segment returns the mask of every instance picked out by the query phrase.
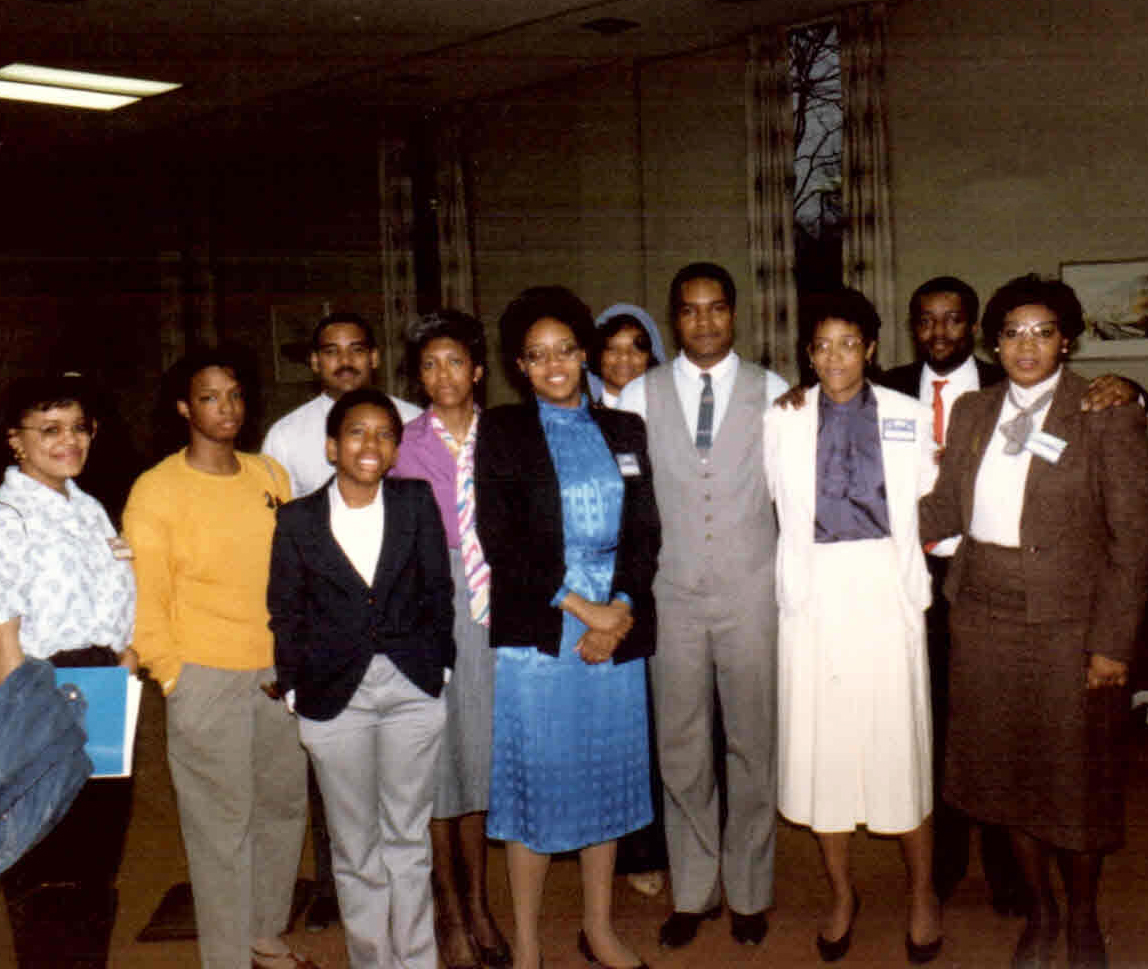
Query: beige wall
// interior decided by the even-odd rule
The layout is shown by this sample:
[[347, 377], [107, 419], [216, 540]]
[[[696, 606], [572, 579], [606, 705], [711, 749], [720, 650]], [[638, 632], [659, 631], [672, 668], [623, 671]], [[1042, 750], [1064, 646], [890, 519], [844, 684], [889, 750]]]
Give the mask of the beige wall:
[[[913, 287], [933, 274], [953, 273], [968, 279], [985, 298], [1008, 278], [1029, 271], [1055, 275], [1061, 262], [1148, 257], [1148, 37], [1143, 0], [908, 0], [898, 7], [891, 23], [888, 81], [899, 301], [904, 304]], [[1146, 376], [1148, 371], [1126, 363], [1120, 368]]]

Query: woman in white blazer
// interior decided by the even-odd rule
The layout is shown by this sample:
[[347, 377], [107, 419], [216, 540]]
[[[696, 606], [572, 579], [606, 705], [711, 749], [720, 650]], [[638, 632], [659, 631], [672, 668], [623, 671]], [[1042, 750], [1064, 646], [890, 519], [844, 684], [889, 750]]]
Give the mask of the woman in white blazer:
[[836, 961], [846, 953], [860, 902], [849, 871], [849, 840], [855, 826], [901, 837], [910, 882], [906, 947], [910, 960], [919, 964], [935, 958], [941, 946], [940, 908], [932, 888], [932, 798], [931, 731], [924, 612], [930, 601], [930, 582], [918, 536], [917, 499], [930, 490], [937, 472], [930, 411], [913, 398], [870, 384], [865, 371], [874, 358], [880, 321], [872, 305], [857, 291], [846, 290], [814, 298], [803, 309], [800, 334], [819, 382], [800, 409], [774, 407], [765, 415], [764, 468], [778, 514], [780, 534], [777, 567], [779, 614], [779, 807], [787, 820], [811, 827], [818, 840], [834, 898], [816, 939], [823, 961]]

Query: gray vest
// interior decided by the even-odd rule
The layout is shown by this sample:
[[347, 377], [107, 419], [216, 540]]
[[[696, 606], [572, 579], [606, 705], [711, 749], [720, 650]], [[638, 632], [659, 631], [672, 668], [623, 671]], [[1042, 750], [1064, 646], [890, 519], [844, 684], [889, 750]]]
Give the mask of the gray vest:
[[765, 369], [740, 359], [732, 394], [707, 462], [701, 459], [688, 430], [674, 382], [673, 364], [659, 367], [645, 374], [648, 442], [662, 529], [662, 544], [656, 583], [703, 594], [743, 587], [755, 594], [772, 596], [777, 535], [776, 521], [766, 484], [763, 465], [763, 416], [767, 406]]

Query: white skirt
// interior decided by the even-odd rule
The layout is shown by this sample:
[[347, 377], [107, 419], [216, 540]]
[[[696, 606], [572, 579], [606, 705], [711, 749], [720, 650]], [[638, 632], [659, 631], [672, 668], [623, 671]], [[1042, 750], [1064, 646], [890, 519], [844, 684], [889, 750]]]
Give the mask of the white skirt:
[[932, 750], [928, 671], [923, 614], [910, 609], [902, 590], [896, 550], [891, 538], [814, 545], [807, 607], [799, 614], [781, 614], [779, 628], [779, 806], [783, 817], [821, 833], [844, 832], [863, 824], [875, 833], [894, 834], [914, 830], [932, 811]]

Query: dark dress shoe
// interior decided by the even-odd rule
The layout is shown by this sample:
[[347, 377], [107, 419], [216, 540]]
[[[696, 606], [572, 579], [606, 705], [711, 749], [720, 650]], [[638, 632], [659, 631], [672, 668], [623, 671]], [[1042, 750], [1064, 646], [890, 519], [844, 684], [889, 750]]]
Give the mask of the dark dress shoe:
[[768, 932], [768, 925], [765, 910], [750, 914], [743, 914], [731, 911], [731, 935], [739, 944], [748, 945], [757, 945], [762, 942]]
[[1053, 947], [1059, 932], [1059, 914], [1056, 909], [1043, 912], [1044, 918], [1035, 918], [1030, 914], [1015, 949], [1012, 964], [1013, 969], [1046, 969], [1051, 965]]
[[908, 932], [905, 938], [907, 956], [910, 963], [920, 965], [931, 962], [937, 958], [943, 945], [943, 934], [930, 942], [921, 944], [914, 941]]
[[678, 948], [686, 945], [693, 941], [703, 920], [712, 920], [718, 918], [721, 913], [720, 905], [698, 913], [674, 911], [668, 919], [664, 922], [659, 931], [659, 943], [663, 946], [669, 948]]
[[497, 945], [489, 947], [484, 946], [472, 937], [472, 941], [482, 963], [487, 969], [504, 969], [512, 964], [513, 960], [510, 948], [505, 938], [500, 937]]
[[845, 956], [850, 949], [852, 931], [861, 906], [859, 895], [854, 890], [853, 897], [853, 907], [848, 926], [844, 934], [836, 940], [829, 940], [819, 933], [816, 940], [818, 951], [823, 962], [836, 962]]
[[[591, 965], [599, 966], [603, 969], [622, 969], [622, 967], [612, 967], [600, 961], [594, 953], [587, 936], [583, 930], [579, 930], [577, 938], [577, 946], [580, 953]], [[638, 966], [630, 967], [625, 967], [625, 969], [649, 969], [649, 966], [644, 962], [639, 962]]]
[[340, 915], [337, 898], [329, 895], [321, 895], [314, 899], [307, 911], [304, 922], [305, 928], [308, 932], [319, 932], [340, 921]]
[[1103, 935], [1097, 922], [1093, 921], [1083, 928], [1074, 930], [1072, 923], [1069, 923], [1067, 938], [1067, 952], [1069, 969], [1107, 969], [1108, 965]]

